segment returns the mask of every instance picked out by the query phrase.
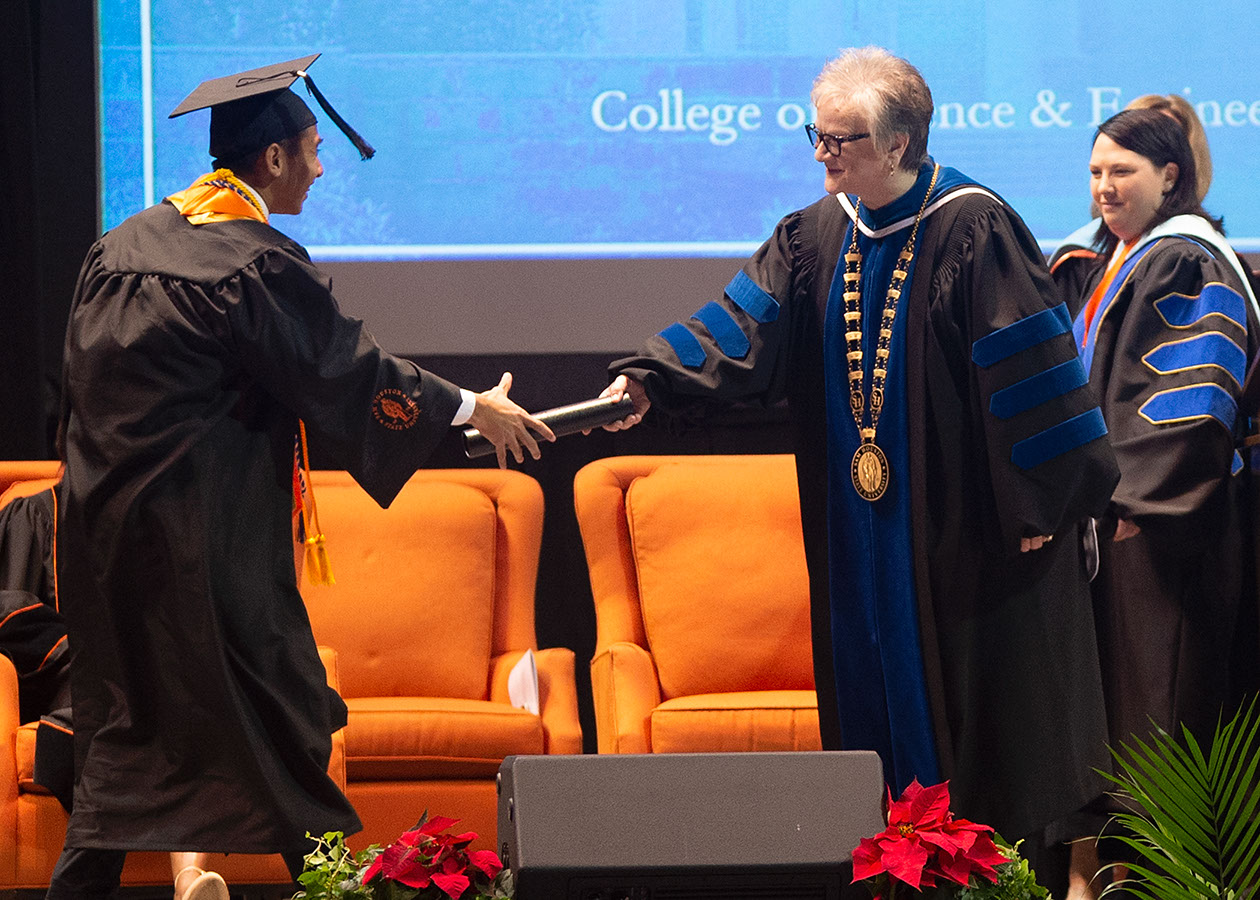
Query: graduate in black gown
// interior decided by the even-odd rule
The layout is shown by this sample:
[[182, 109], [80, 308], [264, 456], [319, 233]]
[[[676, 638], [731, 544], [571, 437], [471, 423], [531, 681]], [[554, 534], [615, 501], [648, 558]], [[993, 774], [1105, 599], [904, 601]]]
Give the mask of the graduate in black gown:
[[[1092, 385], [1099, 395], [1122, 475], [1100, 527], [1101, 568], [1093, 586], [1111, 744], [1116, 746], [1159, 727], [1177, 735], [1187, 725], [1201, 742], [1209, 742], [1220, 715], [1230, 716], [1240, 695], [1254, 690], [1255, 631], [1254, 548], [1250, 535], [1254, 502], [1253, 451], [1244, 446], [1252, 407], [1243, 399], [1243, 387], [1260, 345], [1260, 311], [1243, 267], [1213, 218], [1201, 206], [1195, 159], [1183, 127], [1157, 110], [1131, 108], [1100, 125], [1090, 160], [1090, 187], [1103, 216], [1093, 246], [1105, 263], [1090, 273], [1073, 332]], [[1074, 842], [1071, 898], [1097, 896], [1098, 847], [1092, 839]], [[1096, 837], [1117, 805], [1101, 797], [1075, 836]], [[1121, 849], [1104, 842], [1101, 856], [1115, 860]]]
[[[19, 723], [37, 722], [32, 780], [52, 793], [68, 813], [72, 809], [74, 778], [74, 748], [70, 666], [71, 658], [66, 625], [61, 615], [56, 576], [57, 518], [59, 484], [36, 493], [12, 498], [0, 510], [0, 653], [11, 658], [18, 676]], [[175, 900], [228, 900], [229, 892], [221, 875], [211, 869], [211, 855], [198, 852], [171, 852], [170, 858]]]
[[636, 424], [649, 408], [694, 414], [713, 404], [788, 402], [792, 421], [811, 595], [815, 679], [824, 747], [878, 750], [892, 791], [949, 778], [958, 814], [994, 826], [1010, 840], [1026, 836], [1098, 793], [1089, 766], [1105, 764], [1103, 707], [1079, 523], [1103, 511], [1117, 476], [1099, 408], [1074, 349], [1067, 310], [1055, 301], [1042, 256], [1022, 220], [995, 193], [926, 155], [932, 96], [915, 67], [877, 48], [847, 51], [825, 67], [813, 86], [818, 122], [807, 130], [825, 174], [826, 197], [786, 217], [719, 297], [647, 341], [637, 355], [614, 363], [610, 396], [629, 391], [637, 410], [618, 427]]
[[[340, 313], [327, 280], [301, 247], [270, 224], [273, 214], [298, 214], [313, 182], [321, 175], [316, 118], [289, 86], [315, 61], [311, 57], [205, 83], [174, 114], [209, 106], [213, 173], [122, 223], [93, 246], [83, 266], [72, 305], [65, 347], [62, 423], [65, 452], [59, 555], [61, 605], [70, 634], [77, 779], [66, 843], [48, 894], [51, 898], [107, 896], [116, 885], [127, 849], [284, 853], [292, 871], [300, 871], [306, 833], [359, 830], [355, 811], [327, 774], [332, 732], [345, 724], [346, 706], [328, 687], [296, 581], [292, 545], [297, 436], [306, 431], [332, 465], [348, 469], [376, 502], [385, 506], [453, 425], [469, 422], [494, 443], [500, 460], [538, 454], [536, 435], [552, 439], [550, 429], [508, 399], [509, 375], [491, 390], [475, 395], [382, 350], [362, 323]], [[367, 157], [371, 148], [330, 112]]]

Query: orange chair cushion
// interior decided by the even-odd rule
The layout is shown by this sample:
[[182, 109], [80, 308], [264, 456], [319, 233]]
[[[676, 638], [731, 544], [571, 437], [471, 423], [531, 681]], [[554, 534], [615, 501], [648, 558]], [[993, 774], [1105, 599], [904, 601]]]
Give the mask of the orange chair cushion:
[[387, 510], [381, 510], [359, 486], [348, 479], [343, 483], [317, 483], [316, 501], [336, 582], [333, 586], [312, 585], [304, 576], [301, 588], [317, 642], [334, 647], [339, 654], [342, 697], [439, 696], [476, 700], [488, 698], [494, 605], [497, 517], [493, 502], [485, 493], [470, 486], [447, 482], [419, 482], [408, 486]]
[[0, 460], [0, 494], [5, 495], [5, 500], [33, 492], [31, 489], [22, 490], [21, 493], [10, 493], [9, 488], [17, 482], [30, 481], [47, 481], [34, 490], [42, 490], [57, 480], [61, 464], [55, 460]]
[[664, 698], [730, 691], [813, 689], [807, 578], [794, 472], [779, 459], [766, 456], [717, 465], [668, 464], [634, 481], [626, 492], [626, 514], [638, 578], [641, 608], [649, 647], [656, 663]]
[[60, 479], [54, 478], [42, 478], [32, 480], [18, 481], [11, 483], [0, 495], [0, 509], [18, 497], [32, 496], [56, 485]]
[[541, 717], [503, 703], [435, 697], [395, 697], [347, 698], [348, 725], [345, 730], [347, 775], [349, 780], [390, 780], [494, 775], [505, 756], [545, 753], [545, 740]]
[[695, 695], [666, 701], [653, 711], [650, 718], [652, 753], [690, 752], [804, 751], [821, 749], [816, 700], [813, 690], [779, 690]]

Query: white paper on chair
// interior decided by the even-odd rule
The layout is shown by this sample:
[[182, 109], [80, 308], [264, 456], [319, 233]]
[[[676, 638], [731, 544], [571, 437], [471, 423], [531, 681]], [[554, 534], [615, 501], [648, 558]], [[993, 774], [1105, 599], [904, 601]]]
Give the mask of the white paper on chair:
[[539, 688], [536, 661], [532, 650], [526, 650], [524, 655], [512, 668], [508, 677], [508, 691], [510, 703], [515, 707], [524, 709], [535, 715], [539, 715]]

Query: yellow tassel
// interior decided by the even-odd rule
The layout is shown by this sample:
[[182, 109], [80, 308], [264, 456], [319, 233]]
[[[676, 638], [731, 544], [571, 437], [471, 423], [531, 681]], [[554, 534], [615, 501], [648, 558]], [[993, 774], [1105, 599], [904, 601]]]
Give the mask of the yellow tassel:
[[320, 529], [313, 482], [309, 465], [309, 458], [305, 425], [303, 421], [299, 419], [299, 433], [303, 467], [308, 496], [302, 510], [304, 518], [305, 533], [309, 536], [305, 539], [305, 564], [310, 582], [315, 585], [330, 586], [336, 584], [325, 544], [325, 536]]
[[330, 586], [336, 583], [333, 574], [329, 557], [325, 545], [325, 537], [322, 533], [306, 539], [306, 566], [310, 583], [317, 585]]

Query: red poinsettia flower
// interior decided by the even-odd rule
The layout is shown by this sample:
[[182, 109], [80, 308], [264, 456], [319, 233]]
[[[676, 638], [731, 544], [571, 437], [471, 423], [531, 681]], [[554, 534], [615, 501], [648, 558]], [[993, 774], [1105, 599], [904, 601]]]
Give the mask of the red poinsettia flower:
[[925, 788], [915, 780], [906, 789], [899, 800], [893, 801], [889, 792], [888, 827], [874, 838], [864, 838], [853, 852], [854, 882], [885, 874], [917, 889], [935, 886], [941, 878], [966, 886], [974, 874], [996, 883], [996, 866], [1009, 861], [992, 840], [993, 828], [954, 817], [949, 811], [948, 782]]
[[496, 852], [485, 850], [478, 850], [468, 852], [470, 864], [476, 867], [492, 880], [503, 870], [503, 864]]
[[461, 873], [435, 874], [432, 879], [434, 884], [444, 891], [453, 900], [457, 900], [471, 885], [471, 880], [465, 875]]
[[384, 849], [375, 859], [364, 873], [361, 880], [366, 884], [379, 874], [384, 878], [406, 884], [411, 887], [420, 888], [427, 887], [430, 882], [423, 854], [420, 849], [406, 839], [410, 832]]
[[478, 837], [474, 831], [453, 835], [444, 832], [459, 820], [439, 817], [427, 821], [427, 813], [415, 828], [405, 833], [383, 850], [363, 873], [360, 883], [367, 884], [378, 876], [418, 890], [434, 885], [453, 900], [458, 900], [472, 885], [470, 869], [481, 871], [492, 879], [504, 868], [498, 856], [491, 851], [469, 851], [465, 848]]

